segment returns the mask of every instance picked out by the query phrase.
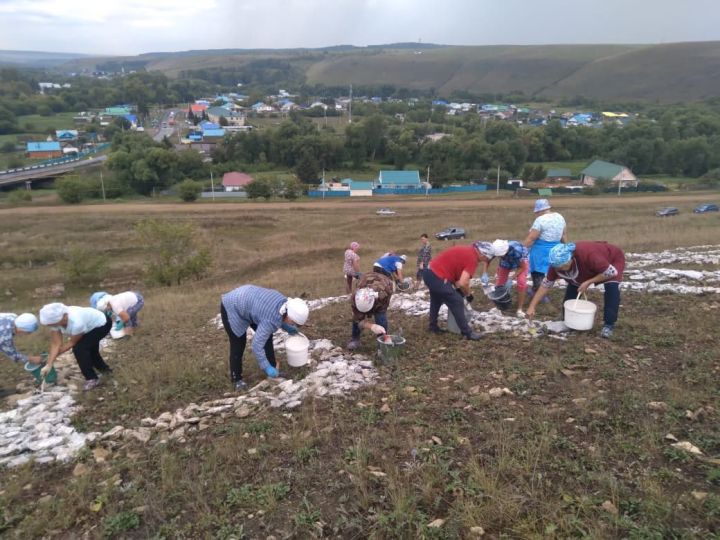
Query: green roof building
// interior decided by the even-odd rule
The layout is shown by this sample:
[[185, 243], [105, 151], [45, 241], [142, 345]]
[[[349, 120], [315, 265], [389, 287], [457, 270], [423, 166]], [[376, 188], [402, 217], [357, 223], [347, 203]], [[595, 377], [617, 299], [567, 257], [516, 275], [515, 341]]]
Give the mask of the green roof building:
[[615, 184], [620, 182], [623, 187], [637, 186], [638, 182], [637, 178], [630, 169], [624, 166], [600, 160], [597, 160], [593, 162], [581, 172], [581, 181], [583, 185], [593, 186], [597, 180], [607, 180]]

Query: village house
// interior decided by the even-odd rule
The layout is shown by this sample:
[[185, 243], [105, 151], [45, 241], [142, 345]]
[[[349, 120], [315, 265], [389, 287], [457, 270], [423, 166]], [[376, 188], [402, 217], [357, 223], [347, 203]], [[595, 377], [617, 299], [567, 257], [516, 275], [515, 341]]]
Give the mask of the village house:
[[385, 189], [421, 189], [422, 187], [418, 170], [409, 171], [383, 170], [385, 171], [379, 171], [378, 182], [379, 187]]
[[222, 184], [226, 192], [244, 191], [248, 184], [249, 184], [253, 181], [253, 177], [245, 173], [233, 171], [234, 172], [228, 172], [223, 175]]
[[26, 142], [26, 157], [33, 159], [51, 159], [61, 157], [63, 156], [62, 148], [59, 142], [55, 141], [45, 141], [41, 142]]
[[638, 186], [638, 179], [628, 167], [600, 160], [596, 160], [581, 172], [581, 183], [586, 186], [594, 186], [597, 180], [608, 180], [616, 186], [619, 184], [624, 188]]
[[546, 177], [543, 182], [549, 186], [557, 186], [561, 185], [568, 184], [572, 181], [572, 174], [570, 169], [564, 168], [554, 168], [547, 171]]
[[229, 125], [242, 126], [245, 124], [245, 116], [243, 113], [234, 111], [224, 107], [213, 107], [207, 109], [205, 112], [208, 119], [213, 123], [220, 124], [220, 119], [224, 117]]

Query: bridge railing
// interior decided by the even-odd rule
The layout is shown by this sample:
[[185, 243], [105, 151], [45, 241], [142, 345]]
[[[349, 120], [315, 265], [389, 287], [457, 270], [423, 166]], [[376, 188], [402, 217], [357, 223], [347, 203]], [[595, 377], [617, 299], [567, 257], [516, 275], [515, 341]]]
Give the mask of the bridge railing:
[[17, 173], [35, 170], [41, 168], [51, 167], [64, 164], [78, 161], [84, 158], [98, 153], [110, 147], [112, 143], [103, 143], [92, 148], [67, 157], [57, 158], [47, 160], [22, 167], [0, 171], [0, 175]]

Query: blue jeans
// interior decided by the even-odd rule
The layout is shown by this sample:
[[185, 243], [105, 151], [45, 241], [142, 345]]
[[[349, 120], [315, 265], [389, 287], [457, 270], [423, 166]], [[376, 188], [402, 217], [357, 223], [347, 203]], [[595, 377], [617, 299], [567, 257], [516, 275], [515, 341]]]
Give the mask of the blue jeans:
[[[388, 332], [389, 330], [386, 312], [374, 314], [374, 319], [375, 323], [381, 326]], [[358, 322], [353, 321], [352, 326], [352, 339], [358, 339], [361, 333], [361, 329]]]
[[423, 279], [430, 293], [429, 324], [429, 330], [438, 330], [437, 320], [440, 307], [444, 304], [447, 305], [463, 335], [467, 336], [471, 334], [471, 330], [466, 319], [465, 312], [464, 299], [455, 289], [453, 284], [439, 277], [435, 274], [430, 269], [426, 269], [423, 274]]
[[[615, 282], [608, 282], [604, 284], [604, 325], [613, 327], [617, 321], [618, 317], [621, 298], [620, 292], [619, 283]], [[572, 284], [568, 284], [566, 290], [564, 301], [576, 299], [578, 295], [578, 286]]]

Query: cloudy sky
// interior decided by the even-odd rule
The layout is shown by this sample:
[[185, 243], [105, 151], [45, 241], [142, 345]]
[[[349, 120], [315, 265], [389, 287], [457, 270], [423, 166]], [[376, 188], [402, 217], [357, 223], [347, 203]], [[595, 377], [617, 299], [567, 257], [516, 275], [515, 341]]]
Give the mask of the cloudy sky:
[[136, 54], [145, 52], [224, 48], [269, 48], [318, 47], [342, 44], [364, 45], [409, 41], [464, 45], [565, 43], [651, 43], [714, 40], [720, 39], [720, 0], [0, 0], [0, 49], [69, 52], [96, 54]]

